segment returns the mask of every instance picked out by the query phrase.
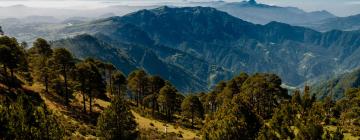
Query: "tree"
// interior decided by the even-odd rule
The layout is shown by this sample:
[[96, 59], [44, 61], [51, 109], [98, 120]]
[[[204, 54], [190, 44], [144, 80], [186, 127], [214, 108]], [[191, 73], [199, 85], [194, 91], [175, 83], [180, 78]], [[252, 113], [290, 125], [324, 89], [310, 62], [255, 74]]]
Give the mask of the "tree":
[[[295, 134], [294, 134], [292, 129], [290, 127], [294, 125], [294, 121], [296, 118], [296, 113], [293, 109], [293, 107], [292, 105], [288, 103], [285, 103], [280, 106], [280, 107], [276, 109], [274, 114], [270, 120], [269, 119], [268, 125], [263, 126], [266, 127], [267, 131], [261, 131], [262, 134], [259, 135], [259, 140], [260, 138], [265, 136], [265, 138], [271, 136], [269, 137], [274, 137], [271, 139], [293, 139], [295, 138]], [[269, 132], [273, 133], [277, 133], [276, 134], [275, 136], [269, 135]]]
[[281, 79], [277, 76], [273, 74], [255, 74], [247, 79], [243, 84], [241, 88], [241, 92], [240, 95], [242, 96], [242, 100], [251, 108], [252, 108], [255, 113], [259, 115], [264, 119], [272, 118], [271, 117], [273, 112], [276, 107], [278, 107], [281, 102], [290, 98], [288, 94], [287, 95], [287, 90], [281, 87]]
[[115, 95], [115, 97], [112, 101], [111, 105], [106, 109], [101, 114], [98, 119], [97, 128], [97, 132], [98, 136], [102, 137], [109, 140], [128, 139], [136, 139], [137, 137], [137, 133], [136, 129], [137, 125], [131, 112], [126, 102], [121, 95]]
[[99, 70], [95, 64], [94, 61], [90, 60], [86, 60], [76, 65], [77, 66], [78, 78], [77, 77], [79, 84], [80, 82], [80, 90], [83, 94], [84, 106], [84, 110], [86, 113], [85, 93], [89, 98], [90, 113], [92, 113], [92, 103], [93, 97], [103, 95], [106, 91], [106, 85], [104, 80]]
[[112, 81], [113, 86], [111, 87], [114, 87], [116, 89], [117, 93], [117, 95], [121, 95], [124, 90], [125, 90], [127, 81], [125, 76], [120, 71], [116, 71], [112, 76], [112, 78], [111, 78], [113, 82]]
[[44, 83], [46, 92], [49, 93], [49, 83], [51, 75], [50, 73], [49, 58], [52, 56], [53, 52], [49, 43], [45, 40], [41, 38], [38, 38], [33, 44], [33, 46], [29, 51], [32, 63], [33, 63], [32, 66], [34, 68], [34, 72], [37, 78], [38, 79]]
[[2, 60], [0, 60], [0, 64], [4, 65], [3, 66], [5, 78], [7, 78], [7, 69], [11, 70], [10, 71], [11, 77], [11, 84], [14, 84], [15, 78], [14, 73], [16, 68], [17, 70], [20, 66], [20, 64], [24, 64], [25, 59], [25, 55], [18, 43], [16, 39], [5, 36], [4, 37], [0, 37], [0, 43], [1, 49], [0, 51]]
[[255, 139], [257, 134], [261, 127], [262, 123], [258, 117], [246, 105], [242, 103], [239, 96], [237, 96], [230, 102], [225, 102], [218, 111], [216, 111], [213, 117], [208, 117], [204, 126], [201, 131], [203, 135], [203, 139], [210, 140], [226, 139], [227, 140], [243, 139], [246, 140]]
[[360, 88], [350, 88], [352, 89], [347, 89], [345, 93], [345, 97], [339, 101], [338, 101], [336, 105], [338, 109], [341, 113], [339, 117], [341, 126], [344, 130], [349, 132], [356, 136], [360, 136]]
[[61, 123], [57, 118], [51, 111], [47, 110], [46, 106], [42, 103], [37, 106], [32, 103], [33, 99], [26, 95], [22, 93], [17, 97], [16, 102], [8, 104], [0, 104], [0, 120], [0, 136], [4, 139], [55, 139], [63, 139], [65, 130]]
[[146, 98], [150, 100], [151, 101], [152, 115], [155, 116], [155, 111], [158, 107], [157, 99], [159, 95], [159, 93], [161, 89], [161, 88], [165, 86], [165, 79], [164, 81], [161, 77], [157, 76], [150, 76], [149, 79], [149, 93], [150, 93]]
[[112, 80], [113, 71], [117, 69], [115, 67], [114, 65], [110, 63], [105, 63], [107, 64], [104, 64], [105, 69], [107, 72], [108, 85], [110, 90], [110, 94], [112, 95], [113, 94], [113, 90], [112, 86], [113, 84], [112, 85], [113, 80], [112, 82], [113, 78]]
[[65, 103], [68, 104], [69, 102], [69, 95], [68, 82], [68, 78], [67, 74], [71, 68], [72, 69], [73, 69], [75, 65], [73, 56], [72, 55], [67, 49], [63, 48], [58, 48], [54, 50], [54, 53], [53, 58], [55, 63], [55, 67], [56, 67], [62, 72], [60, 72], [64, 79], [65, 93]]
[[212, 113], [216, 111], [218, 106], [217, 100], [217, 96], [216, 92], [212, 92], [207, 95], [205, 105], [204, 105], [206, 110], [207, 110], [206, 112]]
[[148, 93], [147, 89], [148, 85], [148, 77], [145, 71], [143, 70], [136, 70], [129, 75], [128, 80], [128, 86], [129, 88], [135, 95], [137, 106], [139, 106], [140, 101], [143, 101], [143, 97]]
[[191, 96], [186, 97], [183, 101], [181, 105], [182, 114], [186, 117], [190, 118], [191, 120], [191, 126], [194, 127], [194, 118], [196, 117], [202, 119], [204, 116], [204, 110], [202, 105], [198, 97], [193, 95], [189, 95]]
[[8, 65], [9, 60], [12, 59], [11, 53], [11, 49], [8, 46], [2, 45], [0, 47], [0, 54], [1, 58], [0, 60], [0, 64], [2, 64], [3, 70], [4, 79], [6, 80], [5, 83], [8, 84], [9, 84], [7, 79], [8, 79], [7, 73]]
[[90, 81], [89, 82], [88, 75], [90, 75], [91, 74], [89, 70], [90, 68], [89, 64], [84, 62], [83, 62], [76, 64], [77, 79], [80, 85], [79, 87], [83, 97], [83, 110], [86, 114], [86, 98], [87, 90], [87, 86]]
[[171, 85], [171, 84], [167, 82], [163, 88], [162, 87], [159, 93], [159, 96], [157, 100], [159, 104], [160, 105], [162, 110], [165, 112], [167, 120], [168, 121], [170, 122], [176, 106], [175, 102], [176, 104], [177, 92], [176, 88]]

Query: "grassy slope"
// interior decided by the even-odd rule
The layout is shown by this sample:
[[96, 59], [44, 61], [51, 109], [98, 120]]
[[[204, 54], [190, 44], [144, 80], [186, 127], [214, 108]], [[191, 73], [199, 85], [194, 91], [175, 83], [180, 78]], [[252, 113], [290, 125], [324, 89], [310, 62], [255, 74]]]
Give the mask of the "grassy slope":
[[[24, 86], [24, 88], [40, 93], [41, 97], [45, 102], [45, 103], [49, 109], [53, 110], [53, 112], [62, 117], [64, 122], [67, 127], [71, 127], [74, 130], [70, 139], [97, 139], [93, 134], [89, 134], [85, 135], [83, 131], [89, 130], [94, 131], [95, 125], [89, 122], [85, 116], [85, 121], [83, 116], [86, 115], [81, 112], [82, 106], [82, 97], [80, 94], [76, 94], [71, 104], [72, 108], [76, 108], [74, 113], [74, 109], [71, 109], [63, 105], [62, 101], [56, 101], [56, 98], [61, 98], [54, 95], [48, 95], [40, 91], [44, 90], [44, 88], [42, 85], [38, 84], [34, 84], [33, 86]], [[134, 111], [131, 111], [135, 117], [135, 119], [138, 124], [139, 130], [150, 129], [159, 131], [161, 133], [165, 133], [165, 123], [152, 119], [144, 117], [140, 115]], [[169, 133], [173, 132], [177, 134], [181, 132], [183, 137], [185, 140], [190, 139], [199, 138], [196, 133], [190, 130], [177, 127], [171, 124], [167, 124], [167, 132]], [[105, 101], [100, 99], [94, 99], [94, 112], [100, 113], [104, 108], [110, 105], [110, 102]], [[87, 102], [87, 109], [89, 108], [89, 104]], [[152, 122], [153, 126], [150, 125]]]
[[[55, 101], [52, 96], [44, 94], [45, 93], [41, 92], [44, 88], [41, 84], [35, 84], [32, 86], [24, 86], [24, 88], [40, 93], [41, 97], [45, 102], [48, 108], [52, 110], [65, 121], [65, 124], [71, 127], [75, 130], [70, 138], [71, 139], [96, 139], [95, 135], [89, 134], [85, 135], [80, 131], [84, 130], [85, 131], [90, 129], [94, 130], [95, 126], [82, 118], [81, 116], [86, 114], [79, 113], [79, 111], [77, 115], [72, 114], [75, 113], [60, 102]], [[196, 132], [169, 124], [162, 122], [149, 118], [144, 117], [132, 110], [132, 112], [138, 125], [138, 130], [145, 130], [149, 129], [158, 131], [160, 133], [165, 133], [165, 125], [167, 125], [167, 133], [172, 133], [181, 134], [185, 140], [194, 139], [200, 139], [200, 137], [196, 135]], [[94, 99], [94, 111], [99, 113], [105, 108], [110, 105], [110, 102], [105, 101], [100, 99]], [[72, 107], [77, 108], [82, 108], [82, 96], [79, 94], [75, 94], [75, 97], [71, 104]], [[355, 137], [348, 133], [344, 133], [344, 140], [359, 140], [360, 137]], [[326, 126], [325, 129], [332, 131], [336, 131], [336, 126]], [[88, 103], [87, 104], [87, 108], [89, 108]]]
[[[187, 140], [194, 139], [199, 139], [198, 135], [197, 137], [196, 134], [196, 133], [187, 129], [184, 129], [180, 127], [175, 127], [174, 125], [170, 124], [166, 124], [162, 122], [156, 120], [143, 117], [137, 113], [133, 111], [132, 112], [135, 117], [136, 121], [138, 124], [140, 129], [154, 129], [159, 131], [163, 133], [165, 133], [165, 125], [167, 125], [167, 132], [169, 133], [173, 132], [177, 134], [178, 134], [181, 132], [184, 139]], [[151, 122], [154, 125], [150, 125]]]

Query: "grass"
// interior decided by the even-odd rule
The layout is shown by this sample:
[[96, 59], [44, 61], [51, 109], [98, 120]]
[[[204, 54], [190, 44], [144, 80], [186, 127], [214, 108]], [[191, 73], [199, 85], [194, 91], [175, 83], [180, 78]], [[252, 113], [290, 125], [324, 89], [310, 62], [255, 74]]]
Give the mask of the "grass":
[[[44, 101], [48, 108], [50, 109], [59, 116], [61, 116], [62, 120], [67, 123], [65, 124], [73, 130], [72, 136], [68, 139], [95, 139], [96, 137], [90, 134], [87, 134], [81, 131], [94, 127], [94, 124], [89, 123], [83, 120], [83, 115], [87, 115], [81, 113], [83, 99], [81, 94], [75, 93], [71, 103], [71, 108], [77, 108], [81, 111], [75, 111], [75, 112], [64, 105], [62, 100], [55, 100], [56, 98], [60, 99], [62, 97], [57, 97], [57, 95], [51, 93], [47, 94], [43, 92], [44, 90], [44, 86], [40, 84], [36, 83], [31, 86], [24, 86], [24, 88], [40, 93], [41, 97]], [[139, 130], [150, 129], [155, 130], [162, 133], [165, 133], [165, 123], [148, 118], [142, 116], [134, 111], [132, 111], [139, 128]], [[194, 131], [175, 126], [171, 124], [167, 124], [167, 133], [172, 133], [181, 134], [185, 140], [192, 139], [201, 139]], [[93, 108], [94, 112], [100, 113], [104, 109], [110, 105], [110, 102], [99, 99], [94, 99], [94, 104]], [[87, 101], [86, 107], [89, 108], [89, 104]]]
[[166, 124], [162, 122], [148, 118], [143, 117], [139, 114], [133, 111], [132, 112], [135, 117], [135, 119], [139, 126], [137, 126], [141, 129], [155, 129], [161, 132], [165, 133], [165, 125], [167, 125], [167, 133], [169, 133], [173, 132], [179, 135], [180, 131], [182, 135], [185, 140], [196, 139], [200, 139], [200, 137], [196, 135], [196, 133], [190, 130], [184, 129], [180, 127], [175, 127], [174, 125], [170, 124]]

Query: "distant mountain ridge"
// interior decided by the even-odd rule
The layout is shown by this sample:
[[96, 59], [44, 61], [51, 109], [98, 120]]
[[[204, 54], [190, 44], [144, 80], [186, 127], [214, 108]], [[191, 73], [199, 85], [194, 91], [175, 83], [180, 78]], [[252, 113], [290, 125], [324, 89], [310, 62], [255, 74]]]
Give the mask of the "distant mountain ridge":
[[340, 30], [349, 31], [356, 30], [360, 30], [360, 14], [357, 14], [359, 15], [355, 15], [346, 17], [339, 17], [326, 19], [319, 21], [315, 22], [311, 22], [303, 25], [304, 26], [315, 29], [321, 31]]
[[305, 23], [319, 21], [331, 18], [335, 18], [336, 16], [327, 11], [323, 10], [322, 11], [306, 12], [298, 8], [294, 7], [284, 7], [274, 6], [263, 4], [258, 3], [253, 0], [249, 1], [236, 2], [226, 3], [227, 2], [215, 4], [211, 7], [217, 8], [216, 9], [224, 11], [234, 16], [247, 21], [258, 24], [266, 24], [272, 21], [276, 21], [293, 25], [299, 25]]
[[[60, 34], [69, 34], [73, 35], [87, 33], [92, 35], [116, 48], [124, 48], [119, 43], [135, 45], [150, 49], [161, 62], [178, 67], [182, 71], [186, 71], [188, 77], [198, 85], [202, 85], [202, 89], [207, 89], [211, 84], [235, 75], [242, 71], [250, 73], [259, 72], [268, 72], [280, 75], [286, 84], [290, 86], [295, 86], [300, 85], [306, 81], [316, 81], [318, 77], [325, 76], [356, 68], [360, 65], [359, 57], [355, 54], [360, 50], [360, 32], [356, 31], [351, 32], [335, 31], [323, 33], [307, 28], [292, 26], [287, 24], [276, 22], [271, 22], [265, 25], [254, 24], [237, 18], [213, 8], [205, 7], [194, 7], [172, 8], [166, 6], [150, 10], [142, 10], [120, 17], [112, 17], [72, 26], [61, 30]], [[195, 91], [194, 86], [189, 85], [182, 88], [182, 90], [191, 89]], [[177, 80], [167, 75], [161, 75], [166, 79]], [[142, 64], [152, 64], [150, 60]], [[160, 75], [162, 73], [151, 73]], [[127, 54], [130, 56], [134, 55], [129, 53]], [[136, 61], [139, 63], [144, 61]]]

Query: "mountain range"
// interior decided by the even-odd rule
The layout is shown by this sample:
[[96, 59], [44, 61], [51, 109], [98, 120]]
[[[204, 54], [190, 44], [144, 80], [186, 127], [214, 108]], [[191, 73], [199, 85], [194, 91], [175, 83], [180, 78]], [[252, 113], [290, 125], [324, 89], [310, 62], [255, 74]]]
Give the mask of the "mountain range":
[[[166, 6], [150, 10], [142, 10], [120, 17], [112, 17], [71, 26], [61, 30], [57, 34], [69, 35], [74, 36], [84, 34], [103, 43], [108, 48], [120, 50], [119, 54], [107, 53], [101, 53], [101, 50], [89, 52], [89, 50], [103, 49], [103, 45], [76, 45], [76, 37], [53, 42], [58, 46], [67, 47], [80, 57], [95, 56], [101, 59], [113, 62], [117, 67], [143, 68], [152, 74], [157, 74], [175, 83], [183, 91], [200, 91], [211, 87], [211, 83], [215, 83], [233, 76], [241, 72], [269, 72], [279, 74], [286, 84], [292, 86], [298, 86], [307, 81], [315, 81], [321, 77], [339, 73], [344, 70], [350, 70], [358, 67], [360, 58], [357, 54], [360, 46], [360, 31], [332, 31], [323, 33], [310, 29], [277, 22], [271, 22], [265, 25], [254, 24], [232, 16], [214, 8], [200, 7], [171, 8]], [[122, 63], [116, 63], [112, 58], [127, 56], [125, 62], [133, 65], [128, 66]], [[129, 51], [136, 49], [148, 51]], [[159, 69], [151, 71], [149, 67]], [[180, 74], [180, 79], [173, 77]]]
[[[4, 7], [0, 7], [0, 24], [7, 35], [16, 37], [21, 41], [26, 41], [30, 43], [38, 37], [41, 37], [53, 40], [61, 39], [69, 35], [61, 36], [57, 33], [66, 27], [94, 20], [117, 16], [120, 16], [143, 9], [152, 9], [159, 6], [155, 5], [141, 6], [135, 6], [117, 5], [100, 8], [81, 10], [71, 9], [67, 10], [52, 8], [35, 8], [22, 5], [15, 5], [17, 6]], [[182, 5], [174, 5], [177, 6], [199, 6], [213, 7], [218, 10], [227, 12], [231, 15], [246, 21], [257, 24], [266, 24], [275, 21], [297, 26], [302, 26], [323, 32], [330, 31], [334, 29], [350, 31], [353, 30], [358, 30], [360, 26], [359, 22], [359, 16], [341, 17], [337, 17], [326, 11], [321, 11], [307, 12], [295, 7], [284, 7], [261, 4], [254, 1], [231, 2], [217, 1], [210, 2], [192, 2]]]
[[336, 16], [324, 10], [320, 11], [306, 12], [298, 8], [294, 7], [282, 7], [263, 4], [258, 3], [254, 0], [249, 0], [251, 1], [233, 2], [229, 3], [225, 2], [220, 2], [212, 4], [211, 6], [219, 10], [224, 11], [234, 16], [247, 21], [258, 24], [266, 24], [272, 21], [276, 21], [293, 25], [300, 25], [308, 23], [316, 22], [331, 18], [335, 18]]
[[[227, 80], [241, 72], [268, 72], [275, 73], [281, 76], [287, 86], [293, 87], [308, 83], [314, 83], [320, 80], [326, 79], [329, 75], [340, 74], [358, 67], [360, 57], [356, 55], [359, 51], [359, 45], [358, 16], [342, 17], [337, 17], [325, 11], [308, 12], [292, 7], [282, 7], [260, 4], [253, 1], [234, 2], [230, 3], [219, 1], [217, 2], [193, 3], [195, 5], [205, 5], [211, 7], [171, 7], [165, 6], [153, 9], [149, 7], [135, 7], [113, 6], [95, 10], [97, 14], [92, 17], [72, 17], [64, 19], [55, 18], [51, 16], [29, 16], [18, 18], [12, 18], [0, 19], [0, 23], [7, 35], [14, 36], [23, 41], [31, 42], [38, 37], [42, 37], [51, 40], [54, 47], [65, 47], [71, 50], [77, 57], [83, 58], [94, 56], [102, 60], [112, 62], [127, 74], [136, 69], [144, 69], [151, 74], [159, 75], [175, 84], [181, 91], [190, 92], [205, 91], [221, 80]], [[23, 6], [15, 6], [11, 8], [24, 9], [30, 8]], [[140, 9], [144, 9], [129, 14], [125, 14]], [[305, 27], [294, 26], [299, 24]], [[74, 12], [74, 16], [80, 13]]]
[[360, 30], [360, 14], [357, 15], [356, 15], [345, 17], [341, 17], [331, 18], [313, 22], [307, 23], [302, 25], [319, 31], [327, 32], [325, 31], [338, 30], [350, 31], [355, 30]]

